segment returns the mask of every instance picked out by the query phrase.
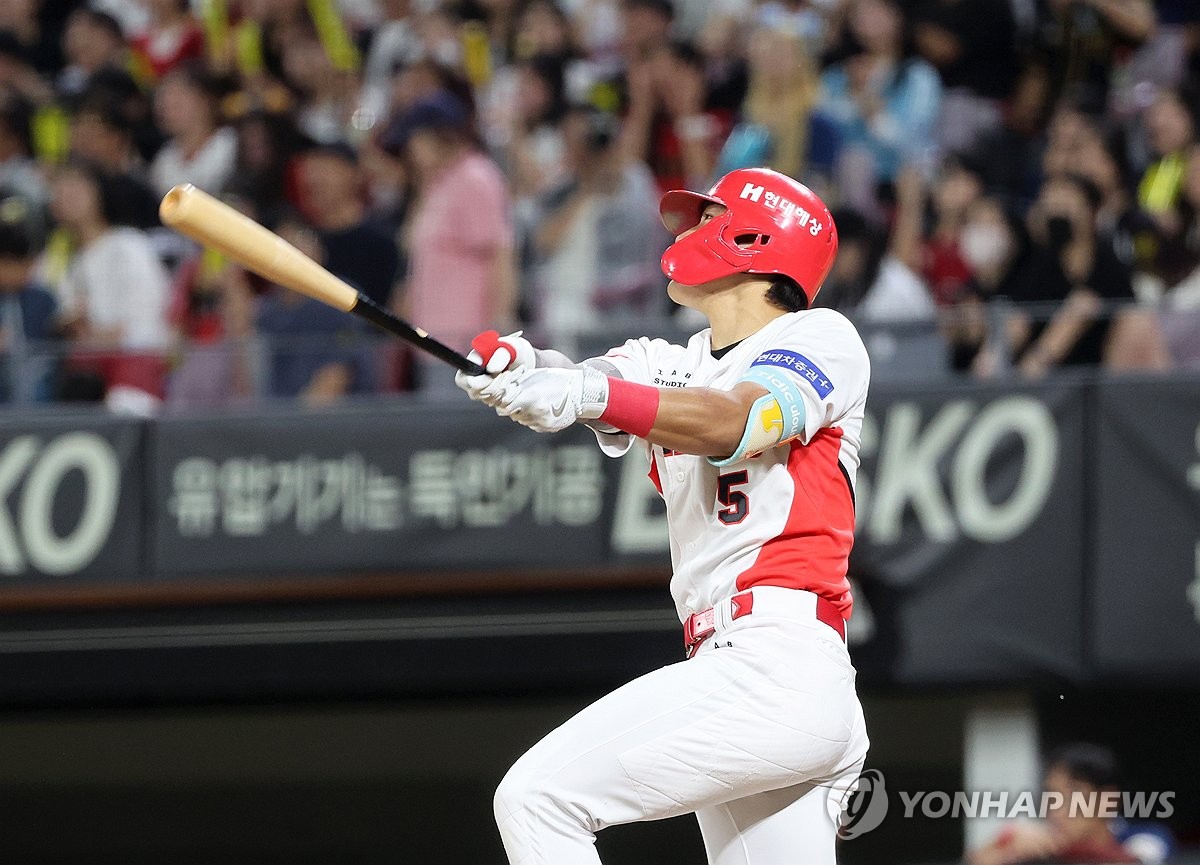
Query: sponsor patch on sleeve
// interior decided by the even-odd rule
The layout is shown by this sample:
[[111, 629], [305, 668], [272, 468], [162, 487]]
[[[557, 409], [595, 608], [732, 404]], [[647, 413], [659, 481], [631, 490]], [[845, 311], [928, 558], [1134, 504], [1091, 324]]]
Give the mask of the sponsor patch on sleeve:
[[834, 384], [815, 363], [800, 353], [788, 350], [766, 350], [754, 360], [750, 367], [763, 366], [774, 366], [792, 371], [807, 381], [814, 389], [820, 398], [827, 399], [834, 389]]

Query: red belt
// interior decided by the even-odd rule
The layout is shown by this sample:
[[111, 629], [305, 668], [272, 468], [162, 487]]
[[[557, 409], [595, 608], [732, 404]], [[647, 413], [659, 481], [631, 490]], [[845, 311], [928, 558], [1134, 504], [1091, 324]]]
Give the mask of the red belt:
[[[685, 651], [686, 657], [690, 658], [704, 641], [715, 632], [716, 607], [691, 614], [683, 624]], [[835, 631], [844, 642], [845, 639], [845, 622], [838, 607], [831, 601], [819, 595], [816, 599], [815, 616], [817, 620], [827, 625]], [[736, 620], [753, 612], [753, 595], [752, 590], [730, 597], [730, 621]]]

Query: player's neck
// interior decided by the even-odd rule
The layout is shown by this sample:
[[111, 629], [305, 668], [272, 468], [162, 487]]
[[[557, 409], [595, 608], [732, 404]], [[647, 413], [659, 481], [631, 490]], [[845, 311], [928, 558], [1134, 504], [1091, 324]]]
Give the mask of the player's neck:
[[711, 328], [711, 346], [717, 350], [749, 337], [786, 312], [765, 299], [765, 293], [770, 284], [763, 281], [754, 280], [698, 299], [696, 308], [708, 318]]

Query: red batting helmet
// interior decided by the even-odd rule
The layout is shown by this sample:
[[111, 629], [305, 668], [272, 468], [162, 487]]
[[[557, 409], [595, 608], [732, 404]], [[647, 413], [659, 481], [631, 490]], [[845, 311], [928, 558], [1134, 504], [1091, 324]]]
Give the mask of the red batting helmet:
[[683, 285], [699, 285], [735, 273], [788, 276], [802, 288], [810, 305], [831, 268], [839, 244], [831, 213], [818, 196], [804, 185], [776, 171], [761, 167], [735, 170], [721, 178], [706, 195], [682, 190], [666, 192], [659, 205], [664, 226], [676, 236], [699, 223], [704, 208], [711, 203], [722, 204], [728, 209], [686, 237], [674, 242], [662, 256], [662, 270], [669, 278]]

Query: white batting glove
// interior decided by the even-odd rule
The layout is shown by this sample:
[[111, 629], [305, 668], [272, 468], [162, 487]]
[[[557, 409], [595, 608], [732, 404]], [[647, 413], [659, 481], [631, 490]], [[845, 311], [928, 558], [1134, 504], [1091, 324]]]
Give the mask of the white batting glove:
[[507, 370], [522, 368], [533, 369], [536, 365], [536, 354], [532, 344], [521, 336], [522, 330], [502, 337], [494, 329], [477, 335], [472, 341], [472, 350], [467, 358], [485, 367], [489, 375], [469, 376], [460, 371], [455, 374], [455, 384], [473, 399], [495, 407], [498, 391], [494, 384], [493, 376]]
[[496, 330], [490, 330], [479, 334], [471, 341], [472, 349], [481, 356], [480, 362], [491, 375], [520, 367], [532, 370], [536, 365], [536, 352], [531, 343], [522, 337], [522, 330], [501, 337]]
[[497, 376], [497, 380], [503, 380], [494, 407], [498, 413], [538, 432], [558, 432], [579, 421], [599, 418], [607, 406], [609, 391], [608, 377], [598, 370], [588, 367], [571, 369], [553, 368], [526, 370], [520, 369]]
[[[455, 375], [455, 384], [467, 394], [472, 400], [482, 402], [494, 409], [497, 405], [503, 390], [503, 384], [497, 382], [497, 378], [487, 373], [471, 377], [459, 370]], [[482, 359], [477, 352], [473, 351], [467, 355], [469, 360], [482, 364]]]

